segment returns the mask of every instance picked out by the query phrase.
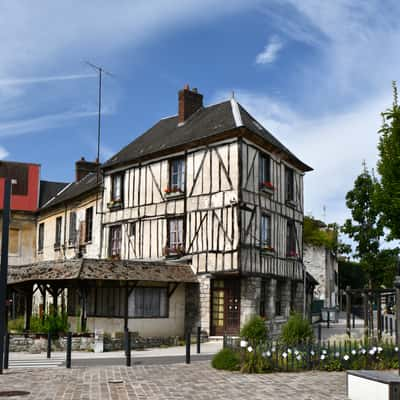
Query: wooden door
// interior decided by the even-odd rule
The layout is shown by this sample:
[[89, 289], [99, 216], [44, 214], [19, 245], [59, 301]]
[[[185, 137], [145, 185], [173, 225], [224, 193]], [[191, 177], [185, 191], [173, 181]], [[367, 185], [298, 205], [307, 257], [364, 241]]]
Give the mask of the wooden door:
[[211, 335], [235, 334], [239, 333], [240, 327], [240, 280], [228, 279], [230, 280], [212, 280], [211, 317]]

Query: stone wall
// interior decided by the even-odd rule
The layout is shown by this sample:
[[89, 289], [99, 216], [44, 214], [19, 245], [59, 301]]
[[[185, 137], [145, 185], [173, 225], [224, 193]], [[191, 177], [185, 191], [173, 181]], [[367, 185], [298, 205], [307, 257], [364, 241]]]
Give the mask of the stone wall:
[[199, 323], [203, 331], [210, 335], [210, 311], [211, 303], [210, 305], [211, 293], [211, 277], [208, 275], [198, 275], [199, 287], [200, 311], [199, 319]]
[[247, 321], [250, 317], [256, 314], [259, 315], [260, 311], [261, 284], [261, 277], [248, 277], [241, 280], [241, 293], [240, 316], [240, 325], [243, 326]]

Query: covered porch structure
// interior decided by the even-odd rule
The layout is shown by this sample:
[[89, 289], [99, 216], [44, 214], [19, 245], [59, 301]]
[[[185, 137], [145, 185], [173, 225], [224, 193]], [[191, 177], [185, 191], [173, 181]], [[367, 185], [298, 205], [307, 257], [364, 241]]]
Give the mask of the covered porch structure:
[[25, 298], [25, 330], [29, 331], [34, 296], [41, 298], [41, 311], [46, 313], [46, 296], [50, 295], [52, 299], [52, 310], [55, 314], [60, 311], [68, 313], [71, 331], [92, 331], [99, 329], [109, 333], [120, 332], [126, 329], [138, 331], [141, 336], [163, 335], [168, 336], [183, 336], [184, 332], [193, 328], [197, 321], [199, 304], [198, 281], [190, 266], [186, 264], [179, 264], [162, 261], [156, 262], [117, 260], [81, 259], [42, 262], [9, 268], [8, 289], [11, 297], [14, 291]]

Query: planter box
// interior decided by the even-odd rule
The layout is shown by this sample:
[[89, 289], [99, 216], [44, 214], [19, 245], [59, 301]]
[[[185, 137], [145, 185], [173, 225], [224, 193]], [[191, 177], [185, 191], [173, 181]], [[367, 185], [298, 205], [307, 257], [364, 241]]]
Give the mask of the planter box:
[[348, 371], [346, 375], [346, 395], [351, 400], [400, 400], [400, 376], [391, 373], [379, 371], [367, 371], [362, 370], [358, 371]]

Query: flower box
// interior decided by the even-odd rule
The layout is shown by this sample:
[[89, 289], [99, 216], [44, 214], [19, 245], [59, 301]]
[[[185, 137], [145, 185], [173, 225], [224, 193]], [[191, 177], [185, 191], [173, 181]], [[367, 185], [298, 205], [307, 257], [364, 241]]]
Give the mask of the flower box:
[[274, 191], [275, 189], [274, 184], [273, 186], [272, 182], [268, 181], [265, 181], [260, 183], [260, 187], [261, 189], [265, 189], [269, 191]]
[[289, 252], [289, 254], [288, 252], [287, 257], [294, 258], [298, 258], [299, 256], [299, 254], [293, 251]]
[[117, 209], [122, 208], [122, 201], [118, 200], [111, 200], [111, 201], [107, 203], [107, 207], [112, 210], [113, 209]]
[[163, 254], [165, 257], [169, 257], [173, 256], [180, 257], [184, 255], [185, 253], [183, 245], [180, 245], [176, 247], [171, 247], [165, 246], [163, 249]]
[[185, 193], [183, 191], [183, 190], [177, 187], [173, 187], [173, 188], [168, 187], [164, 189], [164, 193], [168, 196], [169, 195], [177, 195]]
[[261, 249], [262, 252], [265, 253], [274, 253], [275, 251], [275, 249], [271, 246], [263, 246]]

